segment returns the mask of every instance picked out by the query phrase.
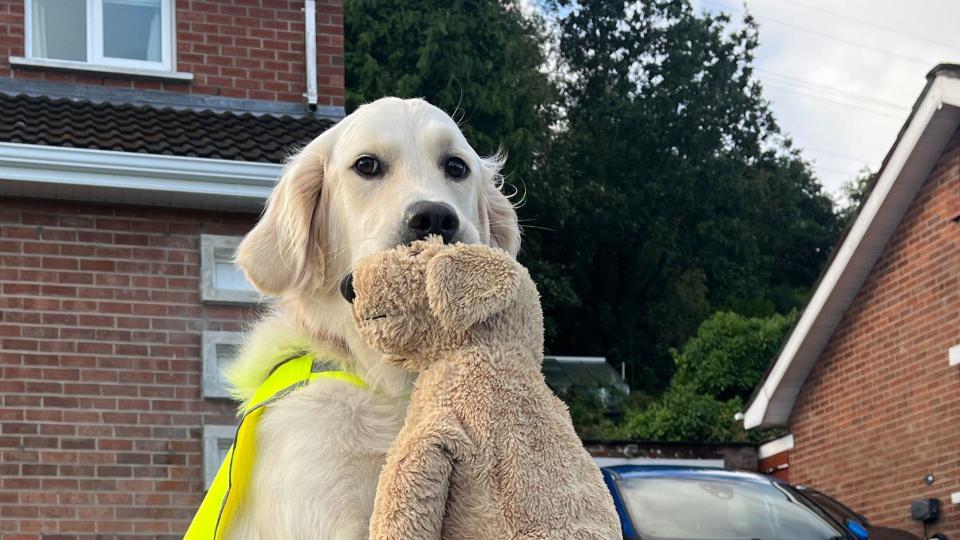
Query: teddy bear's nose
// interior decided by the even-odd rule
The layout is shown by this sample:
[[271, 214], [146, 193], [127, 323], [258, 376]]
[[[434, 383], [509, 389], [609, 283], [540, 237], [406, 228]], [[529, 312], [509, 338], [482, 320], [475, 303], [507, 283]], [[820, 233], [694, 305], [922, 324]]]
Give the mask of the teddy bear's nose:
[[431, 235], [438, 235], [442, 237], [444, 243], [450, 244], [459, 229], [459, 219], [454, 209], [447, 204], [427, 201], [422, 201], [412, 204], [406, 212], [407, 228], [405, 236], [408, 241], [422, 240]]
[[341, 294], [346, 301], [352, 304], [356, 298], [356, 294], [353, 285], [353, 277], [352, 272], [345, 277], [343, 279], [340, 284], [340, 290]]

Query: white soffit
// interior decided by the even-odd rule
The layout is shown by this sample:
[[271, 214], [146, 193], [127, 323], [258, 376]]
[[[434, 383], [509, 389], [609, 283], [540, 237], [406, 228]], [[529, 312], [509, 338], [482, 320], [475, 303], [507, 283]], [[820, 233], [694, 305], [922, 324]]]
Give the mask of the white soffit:
[[774, 456], [793, 449], [794, 447], [794, 438], [792, 434], [789, 434], [763, 444], [758, 447], [758, 459], [764, 459]]
[[890, 153], [875, 186], [839, 248], [775, 362], [744, 413], [744, 428], [786, 425], [799, 392], [807, 376], [914, 198], [960, 124], [960, 79], [942, 75], [932, 80]]
[[259, 212], [280, 175], [282, 168], [279, 164], [61, 147], [0, 142], [0, 195], [82, 200], [254, 212]]

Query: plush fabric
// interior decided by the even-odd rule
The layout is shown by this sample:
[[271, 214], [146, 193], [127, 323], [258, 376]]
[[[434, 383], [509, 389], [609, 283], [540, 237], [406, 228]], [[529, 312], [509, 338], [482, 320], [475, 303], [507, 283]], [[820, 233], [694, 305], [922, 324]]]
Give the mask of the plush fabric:
[[527, 271], [504, 251], [481, 245], [444, 246], [438, 241], [425, 241], [369, 256], [358, 264], [353, 275], [355, 320], [362, 335], [393, 364], [419, 373], [404, 425], [389, 453], [379, 480], [370, 530], [371, 540], [454, 539], [618, 539], [622, 537], [615, 508], [600, 473], [574, 431], [566, 406], [547, 388], [542, 375], [543, 320], [537, 290]]

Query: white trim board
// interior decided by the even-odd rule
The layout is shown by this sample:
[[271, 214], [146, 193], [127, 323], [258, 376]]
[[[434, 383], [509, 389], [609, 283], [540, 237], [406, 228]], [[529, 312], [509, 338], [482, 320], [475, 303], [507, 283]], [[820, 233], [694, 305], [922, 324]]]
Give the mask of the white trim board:
[[77, 62], [43, 58], [31, 58], [15, 56], [11, 56], [7, 58], [11, 66], [26, 68], [40, 68], [64, 71], [86, 72], [91, 73], [113, 75], [121, 75], [154, 80], [166, 80], [178, 82], [190, 82], [195, 78], [191, 72], [170, 71], [162, 69], [146, 67], [137, 67], [103, 64], [88, 62]]
[[281, 173], [282, 165], [278, 164], [60, 147], [0, 142], [0, 195], [83, 200], [254, 212], [259, 212]]
[[794, 445], [794, 438], [792, 434], [789, 434], [763, 444], [758, 447], [758, 459], [764, 459], [774, 456], [793, 449]]
[[317, 35], [316, 22], [316, 0], [305, 0], [304, 4], [305, 30], [306, 86], [306, 91], [305, 95], [308, 106], [312, 109], [316, 107], [318, 100], [317, 57], [316, 39]]
[[797, 397], [810, 371], [908, 208], [960, 123], [960, 80], [948, 75], [936, 75], [929, 83], [899, 139], [891, 151], [874, 188], [830, 264], [779, 355], [744, 413], [744, 425], [747, 429], [763, 426], [781, 426], [787, 424]]
[[571, 356], [565, 356], [547, 355], [546, 358], [550, 358], [555, 360], [560, 363], [597, 363], [601, 364], [606, 363], [606, 357]]
[[948, 361], [950, 366], [960, 366], [960, 344], [949, 349], [948, 357]]

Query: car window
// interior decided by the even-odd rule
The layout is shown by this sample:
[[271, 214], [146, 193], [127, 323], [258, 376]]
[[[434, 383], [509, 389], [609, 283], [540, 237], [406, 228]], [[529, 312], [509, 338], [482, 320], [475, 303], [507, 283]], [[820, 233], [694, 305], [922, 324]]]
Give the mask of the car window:
[[621, 480], [619, 484], [627, 511], [641, 538], [648, 540], [682, 539], [687, 540], [794, 539], [827, 540], [845, 535], [796, 499], [794, 495], [773, 482], [741, 481], [734, 479], [692, 476], [631, 478]]
[[839, 503], [833, 499], [819, 492], [812, 490], [803, 490], [802, 493], [811, 499], [815, 503], [834, 516], [845, 523], [849, 518], [861, 524], [862, 520], [861, 517], [845, 506]]

